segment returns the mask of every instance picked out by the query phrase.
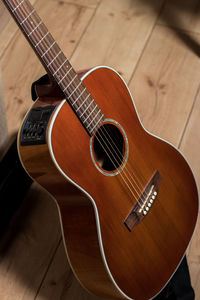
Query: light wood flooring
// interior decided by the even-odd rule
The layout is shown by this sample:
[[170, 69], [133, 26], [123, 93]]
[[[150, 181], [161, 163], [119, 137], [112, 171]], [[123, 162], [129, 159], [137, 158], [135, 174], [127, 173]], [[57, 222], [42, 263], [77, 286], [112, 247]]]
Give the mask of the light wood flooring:
[[[200, 0], [65, 0], [33, 0], [31, 1], [64, 52], [77, 70], [100, 65], [107, 65], [116, 69], [124, 78], [128, 84], [134, 98], [139, 115], [145, 127], [151, 132], [169, 141], [182, 151], [193, 169], [198, 185], [200, 184], [200, 6]], [[31, 188], [20, 210], [6, 233], [0, 255], [0, 299], [7, 300], [55, 300], [59, 299], [68, 300], [88, 300], [97, 298], [88, 294], [79, 284], [74, 277], [67, 261], [62, 242], [58, 215], [56, 205], [47, 193], [34, 183]], [[31, 104], [30, 87], [32, 82], [44, 74], [44, 70], [34, 53], [0, 1], [0, 61], [6, 105], [9, 136], [17, 130], [24, 115]], [[191, 244], [188, 249], [187, 254], [193, 287], [196, 293], [196, 300], [200, 300], [200, 227], [198, 222]]]

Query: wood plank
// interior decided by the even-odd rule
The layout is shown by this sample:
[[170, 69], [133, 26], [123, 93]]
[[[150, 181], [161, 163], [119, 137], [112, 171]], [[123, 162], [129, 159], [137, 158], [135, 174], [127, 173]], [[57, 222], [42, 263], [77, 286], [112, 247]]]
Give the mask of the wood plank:
[[[18, 31], [6, 51], [1, 60], [5, 98], [6, 104], [9, 134], [11, 134], [18, 129], [22, 119], [25, 113], [31, 105], [30, 87], [32, 82], [40, 77], [45, 72], [39, 61], [28, 44], [25, 40], [22, 34]], [[67, 4], [65, 3], [61, 5], [55, 1], [49, 1], [47, 6], [45, 0], [39, 0], [37, 3], [35, 8], [41, 16], [47, 26], [60, 45], [64, 53], [66, 53], [67, 57], [70, 57], [93, 14], [93, 9], [75, 5]], [[63, 28], [63, 20], [68, 20]]]
[[159, 24], [163, 24], [177, 28], [183, 29], [189, 31], [191, 31], [195, 33], [200, 33], [200, 4], [199, 0], [170, 0], [166, 1], [165, 6], [161, 15], [158, 21]]
[[9, 21], [10, 17], [9, 13], [2, 1], [0, 3], [0, 35]]
[[[114, 0], [102, 0], [91, 23], [88, 27], [78, 47], [72, 57], [72, 63], [76, 68], [85, 69], [99, 65], [107, 65], [117, 69], [123, 76], [128, 81], [137, 63], [142, 51], [156, 21], [157, 15], [150, 11], [148, 7], [143, 1], [133, 0]], [[159, 11], [163, 1], [154, 0], [156, 11]]]
[[40, 290], [38, 294], [35, 299], [38, 300], [47, 300], [45, 299], [52, 300], [58, 299], [83, 300], [96, 300], [101, 299], [95, 296], [88, 293], [80, 284], [74, 276], [67, 260], [66, 255], [64, 248], [63, 243], [61, 242], [57, 251], [54, 259], [50, 267]]
[[200, 174], [199, 170], [200, 162], [200, 134], [199, 130], [200, 126], [200, 120], [199, 116], [200, 110], [200, 85], [196, 95], [196, 100], [189, 119], [183, 138], [181, 142], [180, 148], [188, 159], [188, 161], [194, 173], [196, 179], [199, 184], [200, 182]]
[[[199, 59], [193, 52], [180, 42], [175, 33], [166, 27], [160, 26], [156, 26], [149, 42], [143, 54], [142, 58], [133, 78], [130, 83], [130, 88], [133, 94], [137, 109], [144, 126], [151, 132], [161, 137], [178, 146], [180, 140], [197, 91], [199, 86], [200, 70], [200, 63]], [[195, 36], [200, 42], [200, 35]]]
[[[17, 27], [15, 22], [11, 17], [7, 9], [1, 1], [0, 4], [2, 7], [1, 9], [2, 15], [0, 15], [0, 42], [0, 58], [1, 58], [4, 52], [13, 38], [18, 30], [18, 27]], [[31, 4], [33, 5], [35, 4], [37, 0], [30, 0]]]
[[60, 226], [58, 220], [58, 214], [56, 205], [52, 198], [37, 185], [35, 183], [30, 190], [17, 216], [13, 221], [11, 225], [3, 239], [1, 239], [0, 249], [1, 253], [0, 274], [0, 279], [1, 283], [0, 288], [0, 299], [14, 300], [15, 299], [22, 299], [26, 300], [33, 299], [46, 271], [47, 266], [57, 247], [60, 237]]
[[92, 8], [96, 8], [97, 6], [101, 0], [54, 0], [59, 2], [62, 3], [66, 2], [65, 3], [73, 4], [81, 6], [83, 6]]

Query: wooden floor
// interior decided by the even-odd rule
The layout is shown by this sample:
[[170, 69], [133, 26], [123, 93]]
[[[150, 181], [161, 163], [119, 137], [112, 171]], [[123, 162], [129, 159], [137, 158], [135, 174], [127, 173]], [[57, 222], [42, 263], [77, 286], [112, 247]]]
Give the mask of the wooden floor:
[[[153, 133], [167, 140], [179, 148], [184, 154], [193, 169], [198, 185], [200, 184], [200, 6], [200, 0], [66, 0], [32, 0], [36, 9], [59, 44], [76, 69], [83, 69], [98, 65], [106, 65], [116, 68], [125, 79], [129, 86], [134, 98], [141, 119], [145, 127]], [[37, 184], [33, 184], [19, 212], [7, 231], [1, 244], [0, 261], [0, 299], [11, 300], [29, 300], [33, 299], [42, 300], [84, 300], [97, 299], [81, 288], [73, 275], [66, 258], [63, 247], [57, 210], [54, 201]], [[44, 73], [43, 68], [23, 36], [0, 2], [0, 61], [6, 105], [9, 135], [17, 130], [24, 115], [31, 104], [30, 89], [31, 83]], [[196, 300], [200, 300], [200, 225], [199, 222], [187, 253], [193, 287], [196, 293]]]

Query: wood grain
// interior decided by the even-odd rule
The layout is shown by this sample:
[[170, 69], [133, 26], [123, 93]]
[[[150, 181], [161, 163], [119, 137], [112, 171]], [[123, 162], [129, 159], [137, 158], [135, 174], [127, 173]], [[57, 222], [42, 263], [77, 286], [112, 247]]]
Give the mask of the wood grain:
[[[1, 19], [0, 20], [0, 41], [1, 39], [0, 48], [0, 59], [10, 43], [16, 34], [18, 30], [18, 27], [17, 27], [15, 22], [11, 17], [9, 13], [2, 2], [1, 0], [0, 5], [1, 5], [0, 10], [1, 8], [0, 15]], [[35, 4], [37, 0], [30, 0], [31, 4], [33, 5]]]
[[9, 21], [10, 17], [11, 18], [7, 10], [2, 1], [0, 3], [0, 21], [1, 19], [0, 26], [0, 35], [4, 29]]
[[99, 3], [102, 0], [55, 0], [53, 1], [57, 1], [61, 3], [65, 3], [63, 2], [67, 3], [80, 6], [84, 6], [92, 8], [96, 8]]
[[192, 107], [191, 114], [188, 119], [188, 121], [183, 137], [180, 144], [180, 148], [188, 159], [189, 162], [195, 175], [197, 182], [200, 183], [200, 174], [199, 170], [200, 160], [199, 152], [200, 138], [200, 134], [199, 130], [200, 126], [199, 111], [200, 113], [200, 91], [198, 87], [197, 93], [195, 96], [194, 106]]
[[[178, 146], [188, 119], [188, 114], [191, 111], [195, 97], [199, 87], [200, 63], [199, 58], [190, 49], [186, 48], [184, 44], [180, 43], [175, 33], [166, 27], [160, 26], [156, 26], [149, 42], [144, 52], [139, 65], [130, 83], [130, 87], [141, 119], [145, 128], [157, 135]], [[196, 38], [200, 39], [197, 34]]]
[[[74, 53], [71, 60], [76, 69], [83, 69], [100, 65], [107, 65], [114, 68], [122, 74], [125, 80], [129, 80], [132, 73], [137, 63], [143, 49], [150, 35], [157, 18], [155, 14], [149, 14], [149, 8], [142, 1], [136, 0], [116, 0], [114, 1], [102, 0], [93, 19], [82, 38], [79, 46]], [[163, 1], [158, 1], [154, 1], [157, 10], [158, 12]]]

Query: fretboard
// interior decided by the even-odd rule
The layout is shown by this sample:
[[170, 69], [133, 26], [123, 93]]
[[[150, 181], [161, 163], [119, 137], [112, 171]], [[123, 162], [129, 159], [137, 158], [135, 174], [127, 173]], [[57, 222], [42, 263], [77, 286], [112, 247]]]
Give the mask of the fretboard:
[[98, 106], [83, 84], [78, 75], [73, 68], [44, 24], [28, 0], [3, 0], [15, 20], [41, 61], [47, 71], [55, 80], [66, 97], [66, 99], [69, 103], [85, 128], [90, 135], [93, 135], [102, 122], [104, 117], [103, 114]]

